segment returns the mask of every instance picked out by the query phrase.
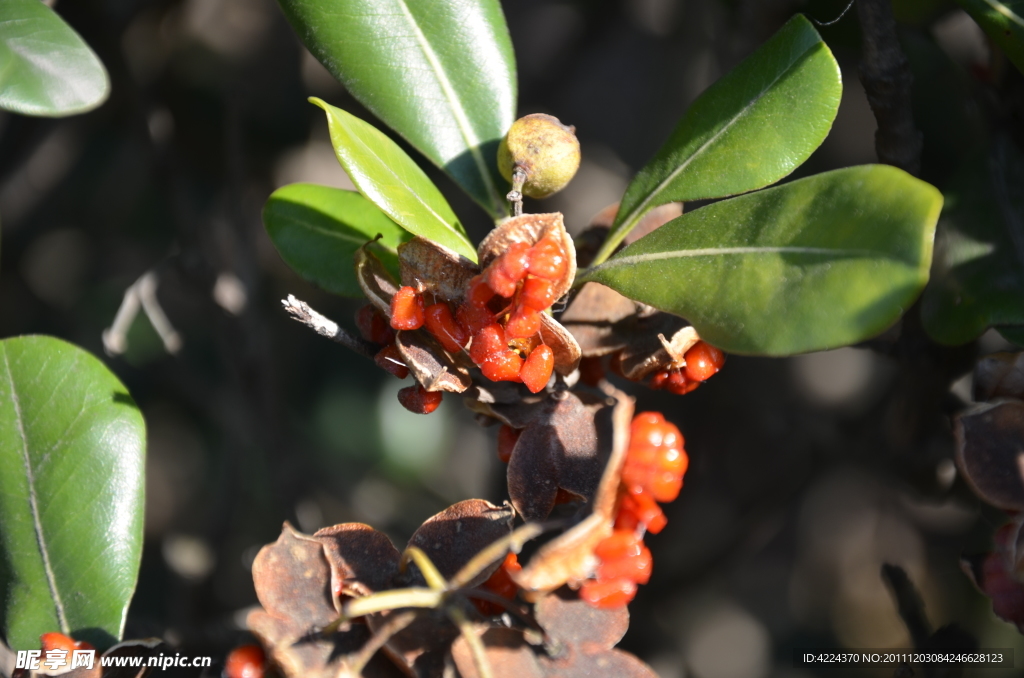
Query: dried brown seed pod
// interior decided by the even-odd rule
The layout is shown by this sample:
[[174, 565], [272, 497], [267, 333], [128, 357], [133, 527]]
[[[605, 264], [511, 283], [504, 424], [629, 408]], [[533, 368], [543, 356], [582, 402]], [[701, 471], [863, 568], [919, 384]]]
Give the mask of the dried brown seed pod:
[[555, 117], [544, 114], [530, 114], [517, 120], [499, 144], [497, 159], [499, 172], [512, 183], [514, 168], [520, 168], [527, 175], [521, 191], [526, 195], [533, 198], [545, 198], [559, 191], [567, 185], [577, 172], [580, 162], [580, 148], [574, 127], [564, 125]]
[[546, 237], [551, 237], [560, 243], [568, 264], [565, 272], [560, 280], [552, 281], [558, 298], [562, 297], [571, 287], [577, 270], [574, 244], [565, 228], [562, 213], [547, 213], [545, 214], [528, 214], [510, 218], [503, 221], [494, 228], [481, 243], [478, 249], [479, 266], [484, 269], [514, 243], [525, 243], [532, 246]]
[[420, 292], [427, 291], [446, 301], [458, 302], [463, 299], [471, 278], [480, 272], [479, 268], [469, 260], [450, 249], [430, 240], [418, 236], [398, 247], [402, 285], [412, 287]]

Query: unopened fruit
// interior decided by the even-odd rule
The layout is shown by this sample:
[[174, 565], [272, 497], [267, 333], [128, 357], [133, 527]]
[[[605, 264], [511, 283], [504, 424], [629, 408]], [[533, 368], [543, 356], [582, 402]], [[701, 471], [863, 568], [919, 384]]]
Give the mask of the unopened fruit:
[[521, 193], [533, 198], [542, 198], [550, 196], [565, 187], [574, 176], [580, 164], [580, 147], [573, 127], [564, 125], [555, 117], [544, 114], [531, 114], [517, 120], [499, 144], [497, 159], [499, 172], [512, 183], [514, 168], [520, 168], [526, 176]]

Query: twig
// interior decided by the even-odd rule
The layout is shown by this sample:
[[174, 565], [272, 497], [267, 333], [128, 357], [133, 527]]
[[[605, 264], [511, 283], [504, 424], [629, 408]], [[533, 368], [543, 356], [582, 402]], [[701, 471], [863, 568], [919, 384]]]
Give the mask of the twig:
[[144, 274], [126, 289], [122, 302], [111, 326], [103, 332], [102, 339], [106, 352], [110, 355], [121, 355], [127, 350], [127, 335], [140, 309], [145, 313], [168, 353], [175, 354], [179, 351], [182, 345], [181, 337], [174, 328], [161, 307], [156, 294], [159, 280], [156, 272], [151, 270]]
[[479, 678], [494, 678], [486, 654], [486, 650], [474, 626], [467, 618], [461, 609], [453, 606], [448, 609], [449, 616], [459, 629], [469, 648]]
[[876, 150], [880, 161], [900, 168], [914, 175], [919, 174], [923, 135], [914, 126], [911, 103], [912, 76], [909, 63], [899, 44], [890, 0], [858, 0], [856, 4], [863, 35], [863, 57], [861, 65], [861, 79], [878, 125], [875, 136]]
[[289, 295], [287, 299], [282, 300], [283, 307], [294, 319], [302, 323], [322, 336], [330, 339], [372, 360], [375, 354], [374, 348], [371, 343], [352, 335], [333, 321], [314, 310], [305, 302], [298, 299], [293, 295]]
[[919, 593], [907, 574], [901, 567], [889, 564], [882, 564], [882, 577], [891, 589], [897, 605], [898, 611], [910, 634], [915, 648], [920, 649], [925, 647], [931, 634], [931, 628], [924, 611], [924, 604]]
[[387, 643], [393, 636], [407, 627], [414, 621], [416, 614], [413, 610], [406, 612], [393, 614], [384, 625], [380, 627], [364, 645], [359, 652], [351, 656], [344, 666], [352, 675], [361, 675], [363, 669], [377, 651]]

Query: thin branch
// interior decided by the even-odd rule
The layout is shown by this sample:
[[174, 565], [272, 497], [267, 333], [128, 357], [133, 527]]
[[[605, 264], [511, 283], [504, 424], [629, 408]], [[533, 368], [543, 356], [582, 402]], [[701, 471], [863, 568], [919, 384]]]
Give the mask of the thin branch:
[[858, 0], [856, 4], [863, 35], [863, 57], [861, 65], [861, 79], [877, 122], [875, 140], [877, 153], [880, 161], [900, 168], [914, 175], [919, 173], [923, 137], [914, 124], [911, 104], [912, 78], [909, 63], [899, 44], [890, 0]]
[[128, 349], [127, 335], [140, 309], [145, 313], [154, 329], [162, 340], [165, 350], [171, 354], [176, 354], [182, 346], [182, 339], [172, 325], [161, 307], [156, 294], [159, 281], [156, 272], [151, 270], [144, 274], [126, 289], [123, 299], [110, 328], [103, 331], [102, 339], [106, 352], [110, 355], [121, 355]]
[[907, 574], [901, 567], [890, 564], [882, 564], [882, 577], [891, 589], [897, 605], [898, 611], [906, 626], [916, 649], [923, 649], [932, 633], [931, 628], [924, 610], [924, 603], [919, 593]]
[[376, 352], [373, 344], [351, 334], [330, 319], [314, 310], [305, 302], [298, 299], [293, 295], [289, 295], [287, 299], [282, 300], [283, 308], [296, 320], [302, 323], [322, 336], [330, 339], [372, 360]]
[[416, 614], [413, 610], [406, 612], [393, 614], [384, 625], [380, 627], [356, 654], [352, 655], [343, 668], [355, 675], [361, 675], [363, 669], [381, 647], [385, 645], [393, 636], [407, 627], [414, 621]]
[[449, 616], [459, 629], [469, 648], [479, 678], [494, 678], [486, 654], [486, 650], [474, 626], [467, 618], [460, 608], [452, 606], [447, 611]]

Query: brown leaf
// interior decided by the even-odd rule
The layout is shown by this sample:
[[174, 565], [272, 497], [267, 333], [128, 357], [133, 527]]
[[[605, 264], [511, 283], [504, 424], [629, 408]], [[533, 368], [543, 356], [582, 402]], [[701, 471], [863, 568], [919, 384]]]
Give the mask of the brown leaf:
[[390, 307], [391, 299], [399, 287], [377, 257], [364, 246], [357, 250], [355, 257], [355, 264], [357, 277], [360, 287], [370, 302], [380, 310], [386, 317], [390, 318]]
[[[545, 675], [532, 648], [525, 641], [521, 631], [507, 628], [490, 628], [481, 635], [480, 639], [485, 649], [486, 659], [490, 667], [493, 678], [543, 678]], [[478, 678], [479, 674], [471, 651], [465, 638], [461, 636], [452, 644], [451, 653], [461, 678]]]
[[[412, 623], [391, 637], [383, 649], [395, 664], [401, 667], [411, 676], [441, 676], [443, 669], [444, 658], [451, 643], [457, 634], [457, 630], [439, 610], [424, 610], [419, 612]], [[369, 615], [367, 621], [370, 628], [375, 632], [393, 616], [402, 612], [393, 612]]]
[[610, 609], [598, 609], [579, 599], [575, 592], [563, 587], [541, 598], [535, 605], [535, 618], [550, 639], [561, 645], [570, 645], [578, 647], [583, 652], [593, 653], [611, 649], [622, 639], [629, 626], [629, 612], [626, 606]]
[[1007, 398], [1024, 399], [1024, 352], [1003, 352], [986, 356], [978, 361], [974, 374], [974, 400], [979, 401], [985, 401], [997, 398]]
[[416, 381], [428, 391], [444, 391], [462, 394], [472, 383], [468, 371], [457, 364], [433, 337], [418, 331], [398, 331], [396, 335], [396, 345], [405, 363]]
[[[544, 545], [520, 572], [513, 574], [513, 580], [528, 591], [551, 591], [567, 583], [574, 585], [590, 576], [597, 562], [592, 553], [597, 543], [611, 534], [622, 469], [629, 442], [630, 424], [634, 408], [634, 400], [622, 392], [609, 388], [608, 394], [615, 402], [611, 415], [612, 446], [599, 483], [589, 515], [563, 534]], [[522, 435], [513, 452], [513, 463], [522, 439]], [[509, 488], [511, 493], [512, 484], [510, 479]]]
[[457, 302], [463, 299], [471, 278], [481, 271], [474, 263], [452, 250], [430, 240], [418, 236], [398, 247], [398, 256], [400, 261], [402, 284], [416, 289], [421, 292], [428, 291], [446, 301]]
[[974, 490], [983, 500], [1000, 508], [1017, 511], [1024, 511], [1024, 401], [1005, 401], [1000, 403], [982, 405], [959, 415], [956, 420], [955, 430], [957, 442], [956, 455], [957, 463], [964, 477]]
[[561, 280], [554, 282], [554, 289], [557, 293], [557, 298], [562, 297], [570, 289], [576, 275], [576, 256], [573, 241], [565, 229], [561, 212], [546, 214], [528, 214], [507, 219], [499, 223], [480, 244], [478, 252], [481, 269], [485, 269], [492, 261], [503, 253], [514, 243], [523, 242], [532, 246], [545, 237], [551, 236], [561, 243], [569, 263], [566, 273]]
[[323, 545], [320, 540], [298, 532], [286, 521], [280, 536], [275, 543], [264, 546], [257, 555], [252, 565], [253, 579], [257, 595], [261, 604], [269, 614], [277, 618], [290, 621], [307, 630], [314, 630], [326, 625], [338, 616], [331, 592], [331, 570], [326, 558]]
[[633, 655], [619, 650], [609, 650], [594, 654], [578, 653], [570, 653], [566, 656], [555, 659], [543, 659], [542, 663], [546, 676], [562, 678], [590, 678], [596, 676], [606, 676], [618, 678], [658, 678], [653, 669]]
[[331, 591], [340, 591], [349, 596], [365, 596], [391, 587], [393, 578], [398, 572], [400, 553], [387, 536], [371, 527], [361, 523], [345, 523], [319, 530], [312, 536], [321, 542], [331, 571]]
[[[411, 537], [408, 545], [420, 548], [431, 560], [445, 579], [450, 579], [479, 551], [496, 540], [506, 536], [511, 532], [514, 516], [510, 506], [496, 506], [482, 499], [469, 499], [457, 503], [426, 520]], [[483, 582], [500, 565], [500, 561], [480, 575], [473, 585]]]

